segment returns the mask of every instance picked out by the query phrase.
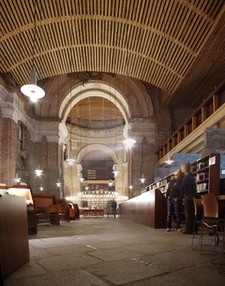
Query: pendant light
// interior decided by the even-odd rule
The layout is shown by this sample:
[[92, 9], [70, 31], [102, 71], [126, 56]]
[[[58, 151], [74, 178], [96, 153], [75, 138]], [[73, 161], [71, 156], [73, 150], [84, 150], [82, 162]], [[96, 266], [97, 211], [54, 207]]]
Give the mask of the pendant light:
[[57, 188], [60, 188], [61, 186], [61, 182], [59, 180], [59, 178], [56, 184]]
[[70, 138], [69, 143], [69, 152], [68, 153], [65, 161], [68, 162], [68, 163], [71, 167], [76, 161], [73, 157], [72, 159], [71, 152], [72, 154], [71, 150], [72, 146], [70, 145], [72, 145], [71, 140]]
[[118, 169], [117, 171], [117, 166], [115, 163], [113, 166], [113, 172], [112, 172], [114, 175], [114, 177], [117, 177], [119, 173]]
[[35, 168], [35, 171], [34, 171], [37, 177], [40, 177], [42, 175], [43, 171], [42, 168], [41, 170], [39, 166], [36, 170]]
[[145, 180], [146, 180], [144, 176], [144, 175], [143, 173], [141, 179], [140, 177], [141, 184], [144, 184]]
[[34, 8], [33, 17], [34, 21], [33, 36], [33, 40], [32, 59], [32, 66], [30, 82], [31, 83], [23, 85], [20, 90], [25, 96], [29, 97], [32, 102], [37, 102], [38, 100], [39, 99], [44, 97], [45, 96], [45, 92], [42, 88], [37, 85], [37, 75], [36, 73], [34, 61], [35, 57], [35, 53], [36, 35], [37, 30], [36, 25], [36, 11], [37, 1], [34, 1]]
[[111, 179], [110, 179], [108, 183], [109, 187], [112, 187], [113, 183]]
[[136, 140], [130, 137], [131, 129], [131, 128], [130, 124], [127, 124], [125, 132], [127, 133], [126, 138], [123, 142], [123, 145], [124, 143], [126, 149], [131, 149], [136, 142]]
[[14, 180], [16, 184], [20, 184], [21, 180], [21, 179], [18, 174], [17, 172], [15, 179], [14, 177]]
[[175, 161], [171, 159], [169, 153], [169, 151], [167, 155], [167, 160], [165, 160], [165, 163], [168, 165], [170, 165]]
[[131, 149], [136, 142], [136, 140], [132, 138], [128, 138], [130, 137], [126, 138], [123, 142], [124, 146], [125, 144], [126, 149]]

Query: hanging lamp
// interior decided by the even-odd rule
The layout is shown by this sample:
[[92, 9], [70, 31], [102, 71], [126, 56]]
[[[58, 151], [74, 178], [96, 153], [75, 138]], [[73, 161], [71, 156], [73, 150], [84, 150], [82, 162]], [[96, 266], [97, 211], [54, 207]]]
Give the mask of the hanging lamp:
[[21, 178], [19, 176], [17, 172], [15, 179], [14, 177], [14, 180], [16, 184], [19, 184], [21, 182]]
[[136, 140], [132, 138], [128, 138], [130, 137], [126, 138], [123, 142], [123, 143], [127, 149], [131, 149], [136, 142]]
[[59, 180], [59, 178], [56, 184], [57, 188], [60, 188], [61, 186], [61, 182]]
[[112, 187], [113, 183], [111, 179], [110, 179], [108, 183], [109, 187]]
[[167, 160], [165, 160], [165, 163], [168, 165], [170, 165], [175, 161], [170, 158], [170, 154], [168, 152], [167, 156]]
[[145, 180], [146, 180], [144, 176], [144, 175], [143, 173], [141, 179], [140, 177], [141, 184], [144, 184]]
[[20, 89], [22, 93], [26, 96], [30, 98], [31, 101], [35, 103], [36, 101], [37, 103], [38, 99], [42, 98], [45, 96], [45, 92], [42, 88], [37, 85], [37, 76], [34, 63], [35, 55], [36, 34], [37, 29], [36, 26], [36, 9], [37, 1], [35, 1], [34, 4], [34, 10], [33, 14], [34, 22], [33, 42], [32, 57], [32, 66], [30, 82], [31, 83], [23, 85]]

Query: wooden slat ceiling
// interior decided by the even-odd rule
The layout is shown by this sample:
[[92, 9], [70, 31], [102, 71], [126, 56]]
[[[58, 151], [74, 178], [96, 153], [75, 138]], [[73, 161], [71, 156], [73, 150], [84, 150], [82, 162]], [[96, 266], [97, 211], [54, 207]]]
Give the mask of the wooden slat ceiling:
[[[115, 105], [108, 100], [100, 97], [91, 97], [84, 99], [75, 105], [70, 114], [74, 117], [79, 119], [83, 119], [98, 118], [98, 120], [104, 120], [102, 119], [108, 120], [112, 120], [123, 119], [123, 117], [119, 109], [115, 109]], [[89, 108], [86, 107], [88, 106]]]
[[[1, 26], [1, 36], [2, 56], [0, 70], [4, 73], [9, 72], [19, 85], [28, 82], [32, 65], [33, 47], [35, 52], [35, 58], [34, 63], [39, 79], [44, 79], [57, 75], [72, 72], [105, 72], [126, 75], [146, 82], [156, 86], [168, 93], [168, 98], [163, 100], [167, 104], [173, 101], [175, 95], [180, 96], [179, 91], [184, 91], [187, 74], [198, 62], [198, 72], [204, 75], [206, 68], [208, 73], [207, 84], [207, 96], [210, 92], [210, 88], [215, 86], [220, 78], [214, 77], [215, 71], [220, 70], [222, 74], [225, 70], [224, 34], [218, 33], [221, 28], [221, 20], [225, 15], [225, 6], [223, 0], [110, 0], [37, 0], [36, 13], [36, 37], [34, 46], [34, 0], [1, 0], [2, 21]], [[193, 78], [188, 87], [190, 91], [189, 95], [194, 92], [197, 83]], [[219, 61], [214, 61], [210, 69], [210, 62], [216, 54]], [[204, 86], [204, 77], [199, 79]], [[204, 58], [200, 52], [205, 51]], [[209, 48], [211, 42], [213, 50]], [[217, 37], [213, 36], [217, 33]]]
[[117, 126], [120, 126], [125, 124], [123, 116], [117, 107], [113, 103], [106, 99], [99, 97], [89, 97], [82, 100], [73, 107], [70, 112], [68, 118], [68, 122], [84, 128], [95, 129], [106, 129], [113, 128]]

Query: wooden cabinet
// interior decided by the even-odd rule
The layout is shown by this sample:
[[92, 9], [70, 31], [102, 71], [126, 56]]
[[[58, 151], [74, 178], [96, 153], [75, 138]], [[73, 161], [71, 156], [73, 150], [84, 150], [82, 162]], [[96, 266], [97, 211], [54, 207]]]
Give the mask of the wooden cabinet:
[[32, 193], [31, 188], [25, 185], [18, 185], [14, 186], [13, 186], [7, 189], [7, 191], [9, 194], [18, 196], [23, 198], [24, 199], [25, 199], [27, 206], [27, 214], [28, 226], [28, 230], [29, 234], [36, 234], [37, 232], [37, 223], [35, 207]]
[[166, 222], [166, 209], [167, 205], [165, 196], [158, 190], [151, 190], [153, 191], [146, 192], [140, 195], [120, 204], [120, 216], [126, 218], [131, 219], [139, 223], [155, 228], [165, 228]]
[[[25, 200], [19, 197], [6, 194], [2, 196], [0, 194], [0, 263], [1, 279], [4, 280], [12, 274], [29, 261], [29, 246], [28, 242], [27, 221], [27, 211], [26, 204]], [[0, 283], [3, 283], [0, 279]]]

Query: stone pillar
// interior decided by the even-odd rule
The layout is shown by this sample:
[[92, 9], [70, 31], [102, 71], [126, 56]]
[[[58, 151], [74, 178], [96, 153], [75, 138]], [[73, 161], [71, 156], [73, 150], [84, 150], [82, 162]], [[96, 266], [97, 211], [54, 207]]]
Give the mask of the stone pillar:
[[17, 126], [16, 122], [9, 118], [1, 118], [1, 135], [0, 133], [1, 141], [1, 161], [0, 178], [0, 182], [5, 184], [9, 186], [13, 184], [14, 182], [16, 165], [17, 151]]
[[[132, 174], [132, 183], [133, 187], [132, 192], [133, 196], [138, 195], [143, 188], [153, 182], [154, 174], [155, 147], [155, 125], [152, 118], [146, 118], [148, 119], [140, 118], [130, 119], [131, 131], [130, 136], [136, 140], [136, 142], [133, 147], [131, 152], [132, 158], [130, 161], [132, 162], [131, 172]], [[143, 174], [146, 179], [144, 184], [141, 184], [140, 179]]]
[[[47, 138], [43, 137], [41, 141], [33, 143], [33, 150], [32, 175], [32, 188], [35, 193], [41, 193], [41, 192], [53, 194], [58, 198], [62, 198], [62, 190], [63, 192], [62, 185], [59, 189], [56, 184], [59, 180], [62, 184], [60, 154], [61, 145], [56, 142], [48, 142]], [[36, 168], [40, 168], [43, 170], [43, 174], [39, 177], [36, 176], [34, 172]], [[39, 190], [41, 185], [43, 187], [43, 191]]]

